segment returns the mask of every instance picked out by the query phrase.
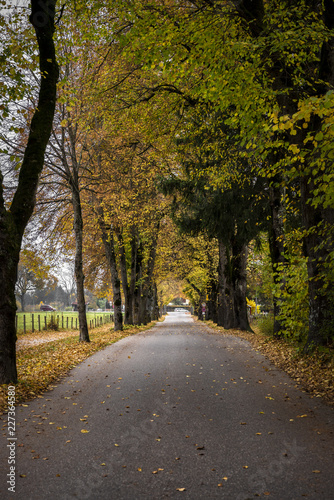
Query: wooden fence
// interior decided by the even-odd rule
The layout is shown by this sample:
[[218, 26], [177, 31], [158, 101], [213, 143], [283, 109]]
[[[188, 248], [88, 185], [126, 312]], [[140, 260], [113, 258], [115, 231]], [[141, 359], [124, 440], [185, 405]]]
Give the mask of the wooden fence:
[[[16, 331], [19, 333], [23, 333], [39, 331], [39, 332], [49, 330], [77, 330], [79, 326], [78, 314], [54, 313], [18, 313], [16, 316]], [[100, 313], [87, 313], [87, 320], [89, 329], [91, 329], [113, 322], [113, 314], [107, 313], [102, 314]]]

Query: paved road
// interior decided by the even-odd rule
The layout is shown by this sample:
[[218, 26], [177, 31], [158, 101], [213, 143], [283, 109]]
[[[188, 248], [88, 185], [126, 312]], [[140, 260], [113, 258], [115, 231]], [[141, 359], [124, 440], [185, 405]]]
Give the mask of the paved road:
[[291, 379], [272, 365], [245, 341], [235, 337], [218, 335], [181, 313], [170, 313], [166, 320], [149, 331], [122, 340], [91, 357], [72, 371], [53, 391], [17, 410], [16, 494], [6, 492], [7, 457], [10, 452], [4, 433], [1, 449], [2, 474], [0, 488], [1, 498], [44, 500], [49, 499], [109, 500], [160, 499], [168, 498], [245, 500], [253, 498], [334, 500], [333, 463], [334, 453], [333, 410], [295, 388]]

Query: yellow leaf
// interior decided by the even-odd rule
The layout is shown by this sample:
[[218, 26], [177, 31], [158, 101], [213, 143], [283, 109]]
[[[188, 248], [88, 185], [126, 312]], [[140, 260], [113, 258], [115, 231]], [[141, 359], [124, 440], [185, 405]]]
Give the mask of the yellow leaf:
[[311, 472], [315, 473], [319, 473], [322, 471], [318, 470], [314, 470]]
[[176, 490], [181, 492], [186, 491], [186, 488], [176, 488]]
[[91, 431], [84, 429], [83, 429], [82, 428], [81, 433], [87, 433]]
[[136, 469], [141, 472], [143, 470], [140, 468]]

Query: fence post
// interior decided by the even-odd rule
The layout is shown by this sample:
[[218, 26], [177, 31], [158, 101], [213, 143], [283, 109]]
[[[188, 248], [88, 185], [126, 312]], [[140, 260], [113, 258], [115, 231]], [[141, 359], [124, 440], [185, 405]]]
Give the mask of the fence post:
[[40, 316], [38, 313], [38, 327], [39, 333], [41, 330], [40, 320]]
[[68, 319], [69, 319], [67, 315], [66, 320], [66, 328], [68, 331]]
[[71, 317], [71, 329], [73, 329], [73, 317]]
[[24, 334], [26, 334], [26, 317], [27, 316], [23, 315], [23, 320]]
[[32, 323], [32, 332], [34, 332], [34, 314], [31, 315], [32, 321], [31, 319]]
[[45, 328], [43, 329], [47, 330], [47, 317], [45, 314], [44, 318], [44, 322]]
[[76, 317], [75, 324], [75, 329], [77, 329], [77, 319]]

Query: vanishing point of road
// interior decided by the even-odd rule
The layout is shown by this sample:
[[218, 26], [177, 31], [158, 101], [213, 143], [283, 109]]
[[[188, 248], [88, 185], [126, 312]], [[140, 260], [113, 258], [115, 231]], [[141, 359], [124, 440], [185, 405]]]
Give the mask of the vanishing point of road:
[[124, 339], [95, 354], [75, 368], [53, 390], [17, 409], [16, 476], [15, 494], [8, 491], [8, 451], [6, 430], [2, 432], [0, 493], [1, 499], [34, 500], [64, 500], [209, 499], [244, 500], [262, 498], [281, 500], [334, 500], [334, 453], [333, 408], [299, 390], [290, 378], [272, 364], [246, 341], [235, 336], [217, 334], [185, 313], [170, 313], [165, 320], [150, 330]]

